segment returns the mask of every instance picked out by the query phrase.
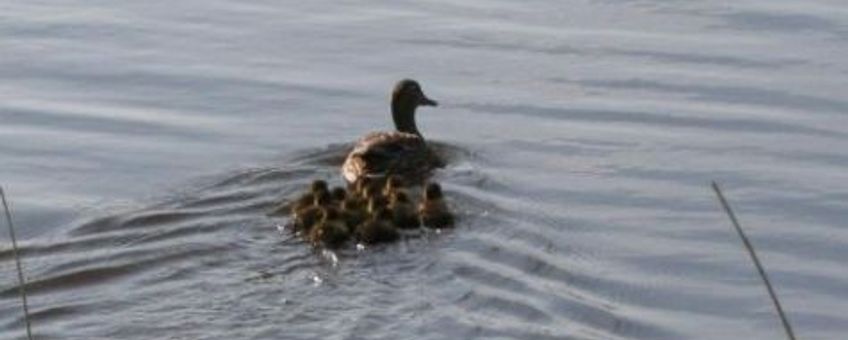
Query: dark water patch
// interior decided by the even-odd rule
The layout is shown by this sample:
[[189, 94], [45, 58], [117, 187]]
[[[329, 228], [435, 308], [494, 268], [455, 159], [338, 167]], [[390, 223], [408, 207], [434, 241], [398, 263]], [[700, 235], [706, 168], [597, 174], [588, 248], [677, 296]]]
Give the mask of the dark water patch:
[[98, 219], [81, 225], [71, 230], [69, 234], [73, 236], [80, 236], [117, 231], [127, 231], [127, 229], [142, 229], [154, 227], [159, 223], [166, 224], [171, 224], [197, 218], [202, 218], [203, 214], [199, 212], [195, 212], [164, 210], [154, 211], [137, 212], [126, 216], [111, 216]]
[[[104, 249], [123, 245], [141, 237], [146, 234], [142, 231], [140, 232], [124, 232], [117, 234], [96, 234], [91, 236], [77, 237], [67, 239], [55, 240], [43, 243], [29, 243], [19, 244], [19, 253], [22, 258], [35, 259], [52, 256], [57, 254], [81, 252], [92, 249]], [[13, 255], [11, 249], [0, 249], [0, 260], [7, 261], [11, 261]]]
[[197, 222], [187, 225], [181, 226], [171, 229], [158, 228], [159, 230], [150, 232], [145, 235], [133, 238], [126, 245], [140, 245], [148, 243], [154, 243], [164, 241], [179, 240], [172, 243], [179, 243], [191, 238], [207, 234], [213, 234], [225, 229], [244, 223], [249, 220], [242, 218], [234, 217], [236, 218], [220, 218], [213, 220]]
[[[79, 314], [85, 314], [97, 311], [98, 307], [103, 307], [96, 304], [73, 303], [71, 304], [67, 304], [55, 306], [51, 306], [42, 308], [39, 307], [31, 309], [29, 314], [31, 322], [35, 325], [44, 325], [54, 321], [73, 317]], [[16, 324], [23, 325], [24, 320], [22, 315], [16, 322]]]
[[544, 311], [531, 305], [526, 299], [502, 292], [497, 292], [485, 293], [478, 291], [471, 291], [456, 303], [468, 312], [475, 313], [483, 312], [487, 314], [496, 314], [501, 313], [508, 314], [510, 318], [514, 318], [531, 322], [550, 322], [550, 316]]
[[[143, 259], [131, 261], [127, 263], [111, 265], [100, 265], [86, 268], [83, 263], [113, 263], [118, 259], [111, 258], [115, 255], [109, 256], [109, 261], [99, 260], [87, 260], [65, 263], [54, 267], [51, 272], [56, 273], [49, 276], [30, 280], [27, 287], [28, 293], [35, 296], [59, 290], [63, 291], [68, 289], [89, 287], [93, 285], [106, 284], [171, 262], [188, 261], [197, 256], [207, 255], [226, 250], [226, 247], [219, 247], [207, 246], [200, 248], [185, 246], [186, 250], [178, 251], [170, 251], [154, 257], [147, 251], [120, 254], [124, 257], [139, 257]], [[0, 291], [0, 297], [9, 298], [17, 296], [17, 287]]]

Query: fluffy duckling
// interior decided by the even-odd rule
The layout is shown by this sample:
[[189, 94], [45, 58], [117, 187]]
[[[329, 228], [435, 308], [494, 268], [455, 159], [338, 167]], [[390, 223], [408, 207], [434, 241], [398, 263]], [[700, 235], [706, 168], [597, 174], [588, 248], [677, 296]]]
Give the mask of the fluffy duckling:
[[310, 241], [315, 245], [323, 244], [326, 248], [337, 248], [345, 243], [349, 239], [351, 234], [340, 212], [336, 209], [331, 207], [321, 209], [321, 220], [312, 229], [309, 236]]
[[414, 205], [410, 200], [406, 193], [402, 191], [397, 191], [390, 197], [392, 197], [389, 204], [389, 208], [391, 211], [394, 224], [399, 228], [405, 229], [416, 228], [420, 226], [418, 215]]
[[319, 191], [317, 194], [314, 194], [313, 204], [310, 206], [294, 212], [294, 223], [295, 231], [307, 233], [312, 229], [314, 225], [320, 221], [322, 209], [329, 206], [330, 202], [330, 195], [326, 192]]
[[270, 214], [273, 215], [280, 214], [288, 209], [292, 215], [297, 215], [301, 211], [312, 207], [315, 200], [315, 195], [320, 192], [327, 192], [327, 183], [322, 180], [316, 180], [311, 183], [308, 191], [297, 198], [294, 202], [281, 205], [273, 210]]
[[402, 178], [396, 175], [390, 175], [387, 179], [383, 187], [382, 194], [386, 197], [391, 197], [396, 192], [403, 192], [408, 195], [409, 193], [404, 189], [403, 184]]
[[357, 196], [364, 199], [365, 193], [366, 188], [372, 185], [370, 177], [359, 177], [356, 181], [349, 185], [350, 190], [352, 195]]
[[375, 244], [396, 241], [400, 236], [396, 228], [392, 222], [392, 216], [390, 211], [384, 208], [382, 208], [374, 215], [357, 229], [357, 234], [360, 242], [367, 244]]
[[382, 192], [383, 192], [382, 187], [378, 185], [370, 185], [366, 186], [362, 193], [362, 198], [366, 200], [367, 201], [373, 198], [380, 198], [380, 197], [384, 198], [387, 196], [384, 196]]
[[300, 211], [308, 208], [313, 206], [315, 199], [315, 195], [312, 192], [306, 193], [297, 199], [291, 206], [291, 214], [296, 215]]
[[342, 204], [341, 208], [343, 216], [344, 217], [348, 227], [352, 231], [354, 231], [356, 227], [363, 223], [368, 217], [368, 213], [364, 201], [356, 197], [348, 197]]
[[340, 206], [347, 196], [347, 191], [342, 187], [334, 187], [330, 193], [331, 198], [333, 202], [334, 203]]
[[329, 192], [329, 188], [327, 182], [323, 180], [315, 180], [311, 183], [310, 188], [310, 192], [314, 194], [320, 192]]
[[375, 216], [381, 209], [385, 209], [387, 207], [388, 203], [387, 199], [382, 196], [373, 196], [368, 201], [367, 209], [366, 210], [369, 216]]
[[454, 222], [454, 218], [444, 200], [440, 185], [436, 183], [429, 183], [425, 189], [423, 199], [419, 206], [418, 210], [422, 224], [431, 228], [441, 228], [452, 227]]

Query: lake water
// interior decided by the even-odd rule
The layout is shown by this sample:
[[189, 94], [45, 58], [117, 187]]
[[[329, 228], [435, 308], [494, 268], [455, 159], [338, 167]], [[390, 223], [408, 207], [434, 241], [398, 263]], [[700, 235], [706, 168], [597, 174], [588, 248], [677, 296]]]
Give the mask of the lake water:
[[[762, 284], [709, 187], [710, 180], [719, 180], [762, 258], [800, 339], [837, 339], [848, 331], [848, 60], [848, 8], [842, 0], [747, 0], [731, 2], [625, 0], [563, 1], [211, 1], [68, 1], [5, 1], [0, 10], [0, 179], [11, 199], [29, 281], [33, 326], [38, 339], [780, 339], [783, 332]], [[396, 80], [414, 77], [440, 106], [419, 111], [419, 128], [450, 157], [450, 164], [436, 174], [461, 219], [456, 230], [418, 235], [389, 246], [322, 254], [278, 227], [286, 221], [264, 216], [268, 207], [293, 196], [315, 177], [341, 183], [338, 167], [349, 143], [370, 130], [389, 129], [388, 92]], [[13, 262], [4, 222], [0, 239], [0, 339], [24, 338]]]

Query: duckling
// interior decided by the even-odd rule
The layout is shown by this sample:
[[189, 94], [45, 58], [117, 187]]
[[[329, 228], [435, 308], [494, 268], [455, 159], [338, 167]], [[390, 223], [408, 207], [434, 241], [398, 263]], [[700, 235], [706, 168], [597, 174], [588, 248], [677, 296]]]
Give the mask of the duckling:
[[310, 241], [315, 245], [323, 244], [326, 248], [337, 248], [345, 243], [349, 239], [351, 234], [346, 224], [339, 211], [333, 207], [321, 208], [321, 219], [312, 229], [309, 236]]
[[372, 244], [390, 242], [397, 240], [399, 238], [399, 234], [394, 224], [393, 226], [391, 212], [383, 207], [377, 211], [371, 218], [357, 228], [357, 234], [359, 241], [365, 244]]
[[317, 192], [327, 192], [327, 183], [322, 180], [315, 180], [310, 185], [310, 189], [292, 203], [283, 204], [274, 209], [270, 214], [271, 215], [281, 214], [285, 209], [289, 209], [292, 215], [297, 215], [299, 211], [306, 209], [312, 206]]
[[414, 204], [409, 199], [405, 192], [401, 191], [397, 191], [390, 197], [392, 197], [389, 204], [389, 209], [391, 210], [394, 224], [399, 228], [406, 229], [420, 227], [419, 218]]
[[388, 202], [385, 197], [381, 196], [372, 196], [368, 201], [367, 209], [366, 210], [369, 216], [375, 216], [382, 209], [387, 208]]
[[368, 134], [358, 141], [346, 158], [342, 166], [342, 175], [348, 183], [354, 183], [361, 177], [382, 176], [391, 173], [412, 179], [425, 177], [436, 167], [443, 166], [443, 162], [435, 153], [431, 151], [422, 135], [417, 128], [415, 117], [415, 112], [419, 106], [437, 106], [437, 102], [427, 97], [423, 92], [419, 83], [411, 79], [403, 79], [396, 84], [392, 93], [391, 104], [392, 117], [395, 127], [395, 131], [376, 132]]
[[328, 193], [319, 191], [314, 197], [312, 205], [303, 209], [295, 211], [294, 218], [294, 225], [295, 231], [301, 232], [305, 235], [311, 230], [316, 223], [320, 221], [322, 208], [328, 207], [330, 202], [330, 197]]
[[396, 192], [403, 192], [408, 195], [408, 191], [404, 189], [402, 180], [399, 176], [395, 175], [390, 175], [387, 179], [383, 188], [382, 194], [386, 197], [391, 197]]
[[371, 185], [371, 179], [368, 177], [359, 177], [354, 183], [349, 184], [349, 188], [352, 195], [357, 196], [364, 199], [365, 189]]
[[295, 202], [291, 206], [291, 213], [296, 214], [300, 211], [308, 208], [313, 206], [315, 199], [315, 195], [310, 192], [303, 195]]
[[418, 212], [419, 212], [421, 223], [426, 226], [432, 228], [443, 228], [452, 227], [454, 222], [454, 218], [444, 200], [440, 185], [436, 183], [429, 183], [425, 189], [423, 199], [419, 206]]
[[379, 185], [372, 184], [375, 182], [371, 182], [373, 183], [365, 187], [362, 193], [362, 198], [366, 200], [366, 201], [376, 197], [381, 197], [385, 198], [385, 197], [382, 192], [382, 187]]
[[345, 218], [348, 228], [352, 231], [354, 231], [356, 227], [364, 222], [368, 218], [368, 214], [364, 202], [360, 199], [356, 197], [347, 197], [341, 206], [343, 218]]
[[347, 193], [345, 189], [341, 187], [334, 187], [330, 192], [331, 198], [333, 202], [334, 203], [340, 206], [347, 196]]
[[311, 183], [310, 188], [310, 192], [314, 194], [320, 192], [329, 192], [329, 188], [327, 182], [323, 180], [315, 180]]

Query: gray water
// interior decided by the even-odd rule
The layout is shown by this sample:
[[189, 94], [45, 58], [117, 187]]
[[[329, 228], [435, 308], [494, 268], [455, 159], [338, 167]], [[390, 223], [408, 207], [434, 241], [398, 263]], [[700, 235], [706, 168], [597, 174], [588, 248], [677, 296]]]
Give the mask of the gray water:
[[[708, 186], [711, 179], [720, 181], [754, 242], [800, 338], [839, 339], [848, 331], [848, 171], [848, 58], [848, 8], [841, 0], [791, 1], [445, 1], [174, 1], [63, 1], [7, 1], [0, 6], [0, 178], [11, 198], [28, 278], [34, 329], [38, 339], [777, 339], [784, 336], [766, 292]], [[437, 175], [461, 220], [456, 230], [423, 234], [389, 246], [329, 253], [316, 251], [280, 227], [286, 220], [264, 216], [275, 203], [293, 197], [314, 177], [341, 183], [337, 168], [351, 142], [371, 130], [389, 129], [388, 93], [395, 80], [413, 76], [441, 106], [419, 111], [419, 127], [451, 160]], [[0, 241], [0, 339], [23, 339], [23, 328], [8, 237]]]

